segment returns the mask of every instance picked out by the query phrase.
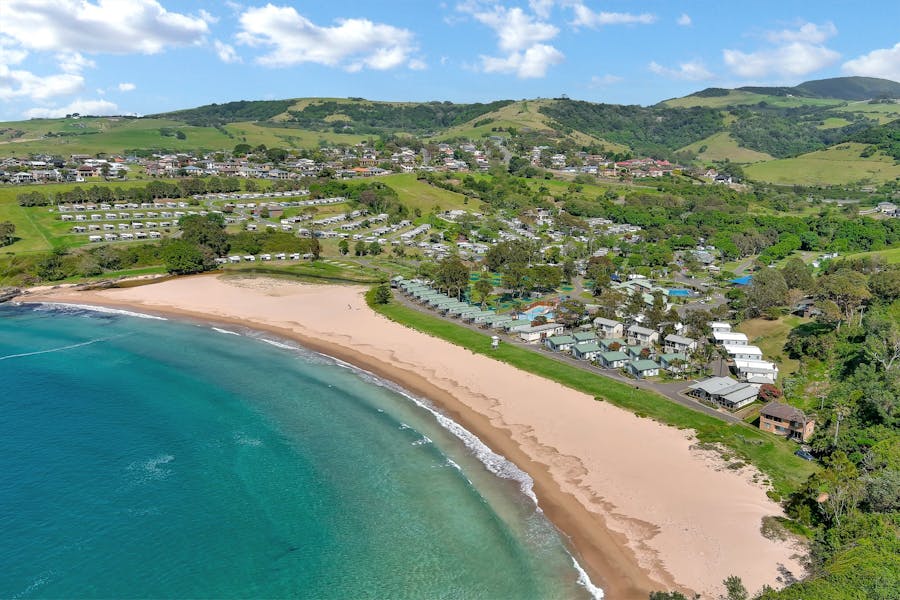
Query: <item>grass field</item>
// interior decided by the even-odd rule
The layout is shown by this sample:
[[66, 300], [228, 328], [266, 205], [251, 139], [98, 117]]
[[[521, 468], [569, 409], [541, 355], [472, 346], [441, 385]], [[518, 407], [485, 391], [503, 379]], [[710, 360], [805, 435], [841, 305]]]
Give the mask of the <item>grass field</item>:
[[225, 274], [238, 275], [261, 275], [287, 277], [306, 281], [324, 283], [351, 283], [360, 284], [375, 283], [381, 280], [381, 274], [374, 271], [349, 262], [331, 259], [282, 265], [270, 263], [243, 263], [236, 265], [227, 265], [224, 269]]
[[753, 345], [757, 345], [764, 352], [764, 359], [776, 362], [779, 368], [779, 379], [792, 376], [798, 373], [800, 365], [799, 361], [788, 357], [783, 348], [791, 330], [801, 324], [809, 322], [809, 319], [791, 315], [776, 320], [752, 319], [741, 322], [735, 329], [740, 332], [745, 333]]
[[496, 350], [491, 350], [491, 337], [437, 317], [393, 302], [386, 305], [371, 304], [376, 311], [399, 323], [509, 364], [515, 367], [560, 383], [633, 412], [673, 426], [695, 430], [700, 441], [712, 444], [720, 444], [738, 456], [755, 465], [769, 477], [775, 490], [782, 496], [798, 486], [816, 469], [814, 465], [793, 455], [796, 445], [748, 426], [727, 424], [703, 413], [698, 413], [658, 395], [580, 369], [513, 345], [503, 344]]
[[[720, 132], [682, 148], [678, 151], [691, 151], [697, 153], [699, 159], [706, 161], [719, 161], [727, 159], [737, 163], [750, 163], [774, 159], [771, 155], [739, 146], [729, 132]], [[702, 152], [699, 151], [705, 145], [706, 149]]]
[[417, 179], [414, 173], [388, 175], [377, 179], [397, 191], [401, 202], [411, 210], [419, 208], [424, 215], [438, 207], [442, 210], [463, 209], [478, 210], [477, 201], [469, 199], [461, 194], [433, 186]]
[[845, 143], [828, 149], [805, 154], [795, 158], [774, 160], [750, 165], [744, 168], [747, 177], [753, 180], [784, 184], [803, 184], [812, 185], [831, 184], [836, 185], [864, 181], [879, 182], [892, 180], [900, 176], [900, 166], [891, 158], [880, 154], [867, 158], [859, 157], [865, 145], [857, 143]]
[[846, 255], [841, 258], [848, 259], [861, 258], [865, 257], [880, 256], [887, 264], [895, 264], [900, 263], [900, 247], [897, 247], [889, 249], [860, 253]]
[[852, 123], [848, 120], [840, 117], [828, 117], [821, 123], [823, 124], [817, 126], [818, 129], [831, 129], [843, 127]]
[[700, 97], [696, 96], [689, 96], [667, 100], [662, 103], [672, 107], [696, 107], [723, 108], [728, 106], [749, 105], [765, 102], [770, 105], [781, 107], [820, 106], [840, 105], [845, 102], [841, 100], [804, 98], [792, 96], [775, 96], [737, 90], [730, 90], [727, 96]]

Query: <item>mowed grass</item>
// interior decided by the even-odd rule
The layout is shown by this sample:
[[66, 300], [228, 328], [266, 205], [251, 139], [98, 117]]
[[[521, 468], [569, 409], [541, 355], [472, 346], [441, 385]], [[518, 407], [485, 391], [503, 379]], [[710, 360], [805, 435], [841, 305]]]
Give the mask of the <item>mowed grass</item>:
[[[395, 190], [398, 194], [401, 203], [407, 206], [411, 211], [417, 208], [424, 214], [438, 208], [443, 211], [457, 209], [477, 210], [477, 201], [468, 198], [461, 194], [433, 186], [417, 179], [415, 174], [397, 174], [380, 177], [374, 180], [382, 182]], [[353, 180], [358, 183], [363, 183], [370, 180]]]
[[820, 106], [841, 105], [844, 101], [833, 99], [818, 99], [789, 96], [774, 96], [738, 90], [729, 90], [728, 94], [724, 96], [701, 97], [697, 96], [689, 96], [667, 100], [662, 103], [671, 107], [696, 107], [723, 108], [728, 106], [749, 105], [765, 102], [770, 105], [781, 107]]
[[805, 154], [794, 158], [774, 160], [750, 165], [743, 170], [749, 179], [773, 183], [817, 185], [827, 184], [836, 185], [865, 181], [880, 182], [892, 180], [900, 176], [900, 166], [891, 158], [879, 153], [868, 158], [861, 158], [860, 154], [866, 146], [858, 143], [846, 143], [823, 150]]
[[889, 264], [895, 264], [900, 263], [900, 247], [896, 247], [894, 248], [846, 255], [840, 258], [843, 259], [855, 259], [878, 256], [884, 261]]
[[514, 345], [502, 344], [497, 350], [491, 349], [491, 335], [480, 333], [446, 320], [405, 306], [395, 301], [385, 305], [373, 304], [369, 294], [370, 304], [374, 310], [401, 324], [511, 365], [520, 369], [551, 380], [628, 410], [640, 416], [647, 417], [678, 428], [693, 429], [701, 442], [721, 445], [738, 456], [758, 467], [770, 480], [774, 489], [782, 496], [797, 488], [816, 469], [814, 465], [793, 455], [796, 445], [748, 426], [728, 424], [705, 414], [693, 411], [654, 393], [636, 388], [560, 362]]
[[757, 346], [764, 352], [764, 359], [776, 362], [779, 368], [779, 378], [781, 379], [798, 373], [801, 364], [798, 360], [790, 358], [784, 350], [784, 346], [791, 330], [800, 325], [808, 322], [811, 320], [792, 315], [782, 317], [776, 320], [768, 320], [760, 318], [746, 320], [736, 326], [735, 330], [746, 334], [752, 344]]
[[[706, 161], [715, 161], [730, 160], [737, 163], [750, 163], [774, 159], [769, 154], [742, 147], [736, 141], [729, 132], [720, 132], [684, 147], [680, 151], [689, 151], [697, 153], [699, 159]], [[704, 152], [699, 151], [705, 146]]]
[[372, 270], [338, 260], [321, 260], [281, 265], [271, 262], [242, 263], [234, 265], [225, 265], [224, 272], [228, 275], [260, 275], [284, 277], [305, 281], [323, 283], [344, 283], [365, 284], [374, 283], [380, 280], [381, 275]]
[[818, 125], [817, 128], [822, 130], [838, 128], [851, 124], [849, 120], [843, 118], [837, 117], [830, 117], [823, 120], [822, 124]]

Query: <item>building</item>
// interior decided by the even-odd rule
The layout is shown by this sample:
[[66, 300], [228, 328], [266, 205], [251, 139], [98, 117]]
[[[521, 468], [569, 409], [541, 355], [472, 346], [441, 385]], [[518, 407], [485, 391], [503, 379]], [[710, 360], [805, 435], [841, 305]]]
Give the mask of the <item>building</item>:
[[667, 353], [658, 356], [658, 359], [662, 368], [671, 373], [685, 372], [688, 359], [687, 355], [680, 353]]
[[660, 367], [657, 363], [651, 360], [635, 360], [628, 363], [627, 367], [629, 372], [635, 376], [641, 378], [658, 376]]
[[626, 331], [629, 344], [639, 344], [648, 346], [659, 342], [659, 333], [653, 330], [637, 325], [632, 325]]
[[763, 407], [760, 411], [759, 429], [787, 437], [798, 442], [805, 442], [810, 438], [814, 430], [815, 422], [806, 416], [802, 410], [793, 407], [779, 402], [772, 401]]
[[603, 351], [599, 344], [595, 341], [589, 341], [576, 344], [577, 345], [572, 346], [572, 356], [580, 360], [592, 361], [597, 359], [598, 355]]
[[612, 320], [598, 317], [593, 320], [593, 324], [604, 338], [621, 338], [624, 334], [624, 326], [622, 323]]
[[734, 369], [736, 374], [741, 380], [757, 384], [769, 383], [774, 384], [778, 376], [778, 368], [776, 364], [772, 362], [760, 360], [748, 360], [736, 359], [734, 362]]
[[734, 360], [754, 360], [759, 361], [763, 359], [763, 352], [759, 347], [751, 345], [727, 345], [722, 348], [729, 355], [729, 359]]
[[563, 334], [564, 326], [560, 324], [551, 323], [534, 326], [530, 325], [517, 331], [519, 338], [528, 343], [538, 342], [546, 338]]
[[674, 334], [669, 334], [664, 339], [664, 347], [666, 353], [690, 353], [697, 349], [697, 343], [694, 339]]
[[713, 402], [731, 410], [735, 410], [751, 404], [757, 398], [759, 386], [749, 383], [739, 382], [729, 377], [712, 377], [688, 386], [688, 394], [699, 399]]
[[721, 322], [709, 322], [708, 324], [713, 334], [714, 333], [725, 333], [731, 331], [731, 326], [729, 323]]
[[602, 366], [606, 368], [622, 368], [629, 360], [629, 356], [623, 352], [617, 351], [611, 351], [609, 352], [604, 352], [599, 354], [599, 361]]
[[544, 340], [545, 346], [551, 350], [557, 352], [564, 352], [570, 350], [576, 342], [574, 337], [567, 335], [555, 335]]
[[749, 341], [748, 337], [745, 334], [737, 332], [718, 332], [714, 331], [712, 337], [717, 345], [748, 345]]

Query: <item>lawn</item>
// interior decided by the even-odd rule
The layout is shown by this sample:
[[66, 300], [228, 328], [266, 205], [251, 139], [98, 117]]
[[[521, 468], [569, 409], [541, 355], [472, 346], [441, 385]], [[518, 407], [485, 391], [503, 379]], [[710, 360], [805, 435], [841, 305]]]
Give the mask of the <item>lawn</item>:
[[868, 158], [861, 158], [860, 154], [866, 146], [858, 143], [846, 143], [823, 150], [809, 153], [794, 158], [774, 160], [755, 164], [745, 167], [745, 173], [748, 179], [774, 183], [819, 185], [828, 184], [836, 185], [862, 181], [887, 181], [900, 177], [900, 166], [891, 158], [880, 153]]
[[379, 282], [382, 275], [370, 269], [341, 260], [325, 259], [311, 262], [303, 262], [284, 265], [270, 262], [260, 263], [243, 263], [225, 266], [224, 270], [225, 274], [238, 275], [246, 274], [288, 277], [305, 281], [324, 283], [347, 283], [362, 284]]
[[[721, 161], [727, 159], [739, 163], [750, 163], [774, 159], [771, 155], [740, 146], [729, 132], [719, 132], [687, 146], [678, 151], [691, 151], [698, 154], [698, 159], [706, 161]], [[700, 151], [705, 145], [705, 151]]]
[[557, 361], [514, 345], [503, 344], [496, 350], [491, 349], [491, 337], [429, 314], [393, 302], [385, 305], [372, 304], [373, 309], [387, 317], [404, 325], [509, 364], [520, 369], [549, 379], [626, 409], [640, 416], [647, 417], [680, 428], [694, 429], [700, 442], [721, 445], [740, 457], [756, 466], [769, 477], [775, 490], [782, 496], [795, 489], [817, 468], [813, 465], [794, 456], [795, 445], [748, 426], [727, 424], [703, 413], [698, 413], [654, 393], [639, 389]]
[[745, 333], [753, 345], [757, 345], [764, 352], [764, 359], [776, 362], [779, 368], [779, 380], [799, 373], [800, 364], [798, 360], [789, 358], [783, 349], [791, 330], [811, 320], [792, 315], [774, 320], [768, 320], [760, 318], [752, 319], [741, 322], [735, 329], [740, 332]]
[[849, 259], [855, 259], [867, 257], [880, 256], [887, 264], [895, 264], [900, 263], [900, 247], [896, 247], [888, 249], [847, 255], [840, 258]]
[[471, 210], [478, 210], [476, 201], [472, 199], [468, 205], [469, 198], [461, 194], [433, 186], [417, 179], [415, 174], [395, 174], [377, 178], [382, 182], [394, 189], [398, 193], [400, 201], [411, 210], [419, 208], [423, 215], [439, 208], [441, 211], [467, 208]]

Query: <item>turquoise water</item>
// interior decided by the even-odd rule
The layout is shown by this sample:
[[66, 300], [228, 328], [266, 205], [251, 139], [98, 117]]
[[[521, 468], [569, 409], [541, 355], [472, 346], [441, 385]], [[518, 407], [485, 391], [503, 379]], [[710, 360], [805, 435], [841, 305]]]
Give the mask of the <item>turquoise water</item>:
[[589, 598], [561, 538], [528, 497], [527, 480], [514, 466], [480, 446], [453, 423], [371, 377], [314, 354], [265, 342], [261, 335], [242, 331], [236, 336], [207, 326], [65, 308], [0, 305], [0, 598], [74, 597], [111, 598], [165, 597], [436, 598]]
[[691, 295], [691, 291], [687, 289], [668, 289], [668, 296], [675, 296], [686, 297]]

